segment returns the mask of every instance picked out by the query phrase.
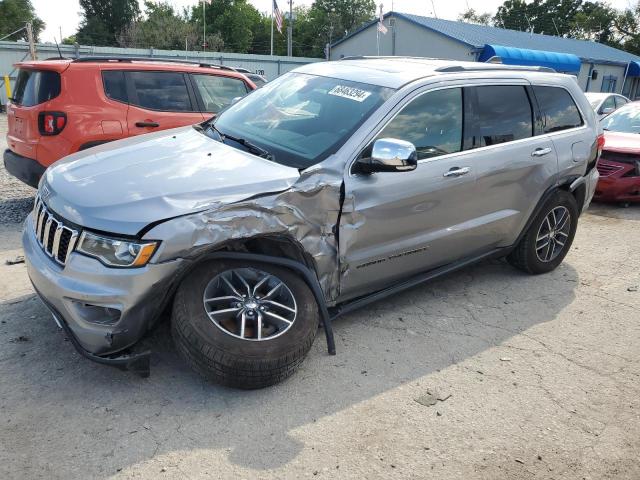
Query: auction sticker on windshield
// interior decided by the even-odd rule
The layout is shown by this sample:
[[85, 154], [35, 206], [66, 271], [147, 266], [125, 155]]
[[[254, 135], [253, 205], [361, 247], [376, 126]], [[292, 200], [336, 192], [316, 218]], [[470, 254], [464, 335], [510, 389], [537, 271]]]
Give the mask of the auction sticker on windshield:
[[367, 97], [371, 95], [371, 92], [370, 92], [353, 87], [345, 86], [341, 85], [337, 85], [328, 92], [328, 94], [345, 98], [360, 102], [363, 102]]

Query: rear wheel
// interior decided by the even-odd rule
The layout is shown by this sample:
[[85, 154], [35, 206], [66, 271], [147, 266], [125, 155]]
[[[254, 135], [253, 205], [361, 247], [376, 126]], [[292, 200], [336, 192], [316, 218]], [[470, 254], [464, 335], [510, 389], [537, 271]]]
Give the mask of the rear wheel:
[[290, 376], [303, 360], [312, 345], [319, 323], [318, 309], [314, 296], [304, 281], [287, 269], [264, 264], [252, 264], [236, 261], [208, 262], [198, 267], [182, 282], [175, 296], [172, 319], [172, 333], [179, 352], [194, 369], [212, 381], [233, 387], [247, 389], [259, 388], [274, 384]]
[[575, 198], [569, 192], [559, 190], [545, 204], [529, 228], [527, 232], [507, 258], [510, 263], [517, 268], [532, 274], [546, 273], [553, 270], [561, 263], [568, 252], [575, 236], [578, 218], [578, 209]]

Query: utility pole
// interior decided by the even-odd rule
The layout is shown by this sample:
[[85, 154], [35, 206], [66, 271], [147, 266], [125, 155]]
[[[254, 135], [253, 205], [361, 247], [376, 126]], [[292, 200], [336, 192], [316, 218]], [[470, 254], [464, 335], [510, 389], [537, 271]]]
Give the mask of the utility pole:
[[36, 50], [34, 40], [32, 26], [31, 22], [28, 22], [26, 25], [28, 39], [30, 56], [32, 60], [37, 60]]
[[59, 26], [59, 38], [60, 42], [59, 43], [61, 44], [63, 39], [62, 36], [62, 28], [63, 27]]
[[207, 43], [206, 36], [206, 25], [205, 8], [205, 4], [207, 0], [201, 0], [202, 2], [203, 23], [203, 52], [206, 52]]
[[289, 57], [293, 56], [292, 53], [292, 39], [293, 21], [292, 6], [293, 0], [289, 0], [289, 5], [290, 9], [289, 16], [289, 20], [287, 28], [288, 35], [287, 44], [287, 54]]

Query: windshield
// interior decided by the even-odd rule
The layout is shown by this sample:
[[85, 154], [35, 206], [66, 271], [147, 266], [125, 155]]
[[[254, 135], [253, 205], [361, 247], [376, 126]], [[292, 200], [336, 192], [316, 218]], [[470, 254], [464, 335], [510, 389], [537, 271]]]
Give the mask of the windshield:
[[601, 121], [603, 129], [618, 132], [640, 134], [640, 103], [623, 107], [617, 110], [606, 117]]
[[295, 73], [289, 73], [265, 85], [219, 115], [215, 121], [215, 127], [221, 134], [244, 140], [270, 153], [270, 159], [278, 163], [298, 168], [306, 168], [319, 162], [338, 150], [360, 125], [394, 93], [393, 89], [345, 80]]

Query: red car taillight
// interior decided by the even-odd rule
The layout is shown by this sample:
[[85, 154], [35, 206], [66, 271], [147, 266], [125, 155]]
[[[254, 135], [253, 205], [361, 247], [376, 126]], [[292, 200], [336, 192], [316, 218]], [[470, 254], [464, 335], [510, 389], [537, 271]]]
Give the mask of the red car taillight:
[[603, 148], [605, 144], [605, 139], [604, 134], [600, 134], [597, 138], [597, 143], [598, 157], [601, 155]]
[[59, 134], [63, 130], [66, 125], [67, 119], [66, 113], [62, 112], [48, 112], [40, 112], [38, 118], [38, 126], [40, 134], [46, 136], [50, 136]]

